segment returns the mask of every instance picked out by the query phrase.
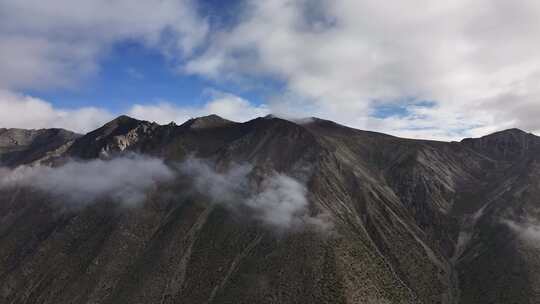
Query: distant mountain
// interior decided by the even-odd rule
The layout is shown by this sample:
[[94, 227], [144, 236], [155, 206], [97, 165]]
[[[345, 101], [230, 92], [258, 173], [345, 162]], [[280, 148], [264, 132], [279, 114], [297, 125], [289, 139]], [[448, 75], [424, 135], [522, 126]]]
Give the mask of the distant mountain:
[[[274, 174], [286, 175], [305, 184], [308, 218], [324, 221], [324, 229], [312, 224], [278, 231], [249, 216], [250, 209], [235, 210], [212, 201], [212, 189], [189, 180], [189, 174], [151, 189], [142, 206], [126, 207], [110, 199], [69, 209], [61, 198], [20, 185], [0, 189], [0, 303], [402, 303], [539, 303], [540, 281], [540, 137], [515, 129], [498, 132], [484, 137], [453, 142], [404, 139], [380, 133], [357, 130], [317, 118], [295, 122], [269, 116], [240, 124], [213, 115], [189, 120], [181, 125], [161, 125], [122, 116], [83, 136], [63, 130], [0, 130], [0, 159], [5, 166], [34, 165], [60, 166], [71, 159], [85, 160], [110, 159], [135, 153], [160, 158], [173, 169], [188, 159], [200, 159], [220, 173], [237, 164], [248, 164], [253, 168], [247, 176], [246, 187], [257, 189], [265, 178]], [[219, 182], [235, 189], [235, 174]], [[253, 200], [250, 207], [256, 209], [261, 200]]]
[[70, 143], [81, 135], [62, 129], [42, 129], [36, 130], [14, 129], [6, 129], [0, 128], [0, 164], [7, 166], [15, 166], [19, 164], [28, 163], [32, 162], [44, 157], [48, 154], [54, 153], [58, 149]]

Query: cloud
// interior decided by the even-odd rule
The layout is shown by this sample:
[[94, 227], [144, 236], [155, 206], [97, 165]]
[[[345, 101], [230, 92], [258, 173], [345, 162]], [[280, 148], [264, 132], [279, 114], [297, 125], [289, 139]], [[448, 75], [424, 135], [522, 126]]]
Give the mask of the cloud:
[[[537, 84], [540, 73], [540, 56], [534, 51], [540, 47], [540, 4], [533, 0], [514, 2], [495, 0], [480, 0], [471, 5], [470, 1], [430, 2], [412, 0], [386, 4], [373, 0], [342, 0], [298, 1], [276, 0], [272, 1], [247, 1], [236, 25], [221, 32], [211, 33], [210, 43], [201, 54], [190, 59], [184, 68], [186, 72], [201, 75], [219, 81], [224, 79], [275, 78], [286, 83], [285, 94], [301, 97], [292, 99], [277, 96], [277, 103], [285, 103], [281, 108], [292, 108], [295, 113], [307, 108], [310, 114], [327, 118], [359, 128], [378, 130], [411, 137], [428, 137], [442, 139], [454, 139], [466, 136], [481, 135], [493, 130], [511, 127], [519, 127], [540, 133], [540, 124], [533, 112], [540, 108], [540, 89]], [[377, 118], [373, 113], [381, 106], [404, 106], [410, 110], [406, 115], [391, 115]], [[432, 101], [434, 105], [414, 105], [407, 102], [412, 98], [418, 101]]]
[[292, 227], [296, 225], [302, 224], [302, 218], [305, 214], [308, 203], [306, 196], [307, 192], [306, 188], [296, 180], [288, 176], [281, 174], [276, 174], [269, 178], [262, 181], [261, 187], [262, 191], [253, 196], [248, 198], [245, 202], [246, 205], [257, 211], [259, 218], [270, 225], [278, 227]]
[[191, 118], [203, 116], [211, 114], [216, 114], [230, 120], [243, 122], [254, 118], [267, 115], [271, 112], [266, 105], [253, 105], [247, 100], [233, 94], [216, 91], [212, 91], [211, 96], [211, 100], [200, 107], [178, 106], [167, 102], [163, 102], [156, 104], [142, 105], [144, 104], [136, 104], [128, 111], [128, 115], [141, 119], [158, 122], [164, 124], [172, 121], [181, 123]]
[[11, 189], [15, 187], [30, 187], [50, 195], [54, 198], [74, 206], [84, 206], [102, 200], [110, 200], [119, 202], [126, 206], [135, 206], [144, 202], [148, 193], [164, 182], [171, 182], [177, 178], [181, 178], [193, 186], [194, 191], [208, 197], [212, 203], [219, 204], [234, 212], [245, 214], [269, 227], [282, 231], [292, 229], [299, 229], [307, 225], [320, 230], [328, 230], [331, 226], [329, 220], [322, 215], [310, 217], [308, 209], [307, 189], [304, 184], [293, 178], [283, 174], [273, 173], [262, 176], [259, 182], [255, 182], [253, 166], [246, 164], [232, 166], [223, 172], [217, 172], [209, 161], [190, 158], [170, 168], [161, 159], [135, 154], [129, 154], [108, 160], [97, 159], [88, 161], [69, 160], [61, 166], [53, 167], [43, 165], [31, 166], [21, 166], [14, 169], [0, 168], [0, 189]]
[[[190, 117], [215, 112], [234, 120], [246, 120], [270, 112], [289, 117], [317, 116], [362, 129], [376, 130], [400, 136], [449, 140], [482, 135], [505, 128], [516, 127], [540, 134], [540, 88], [537, 84], [540, 77], [540, 56], [534, 51], [540, 47], [540, 3], [532, 0], [513, 2], [497, 0], [430, 2], [411, 0], [388, 4], [373, 0], [303, 0], [243, 1], [234, 21], [224, 26], [211, 26], [211, 16], [203, 16], [193, 0], [151, 0], [134, 4], [127, 0], [70, 1], [66, 0], [26, 1], [7, 0], [0, 3], [0, 89], [15, 91], [38, 88], [70, 87], [99, 72], [100, 61], [115, 44], [124, 41], [134, 41], [162, 53], [184, 73], [200, 75], [221, 84], [231, 81], [284, 84], [284, 88], [261, 105], [231, 96], [199, 107], [177, 107], [171, 103], [135, 105], [130, 111], [141, 119], [148, 111], [150, 120], [180, 122]], [[393, 109], [383, 117], [376, 115], [381, 108]]]
[[[85, 133], [94, 130], [122, 113], [113, 113], [103, 108], [89, 107], [70, 109], [55, 108], [51, 103], [41, 99], [0, 89], [0, 127], [33, 129], [46, 128], [62, 128], [81, 133]], [[201, 106], [180, 106], [167, 102], [143, 104], [136, 104], [126, 109], [124, 113], [138, 119], [158, 122], [164, 124], [173, 121], [180, 124], [191, 118], [212, 114], [216, 114], [234, 121], [245, 121], [260, 116], [264, 116], [270, 113], [269, 109], [264, 105], [253, 105], [246, 100], [238, 96], [224, 92], [212, 91], [208, 102]]]
[[92, 107], [87, 107], [75, 109], [62, 109], [56, 108], [50, 103], [41, 99], [25, 95], [14, 93], [10, 91], [0, 90], [0, 127], [33, 129], [57, 127], [83, 133], [94, 129], [102, 125], [114, 117], [111, 113], [103, 109]]
[[308, 209], [307, 189], [301, 182], [284, 174], [274, 173], [265, 176], [259, 183], [255, 183], [254, 172], [252, 165], [234, 165], [223, 172], [216, 171], [213, 165], [205, 161], [193, 158], [189, 158], [179, 165], [180, 172], [193, 180], [193, 185], [198, 192], [209, 197], [215, 203], [226, 207], [231, 210], [241, 212], [247, 208], [252, 215], [267, 226], [279, 229], [297, 229], [307, 224], [325, 230], [330, 227], [328, 221], [319, 217], [310, 216]]
[[148, 191], [154, 189], [158, 183], [173, 180], [174, 172], [159, 159], [137, 155], [131, 155], [107, 160], [98, 160], [84, 161], [70, 160], [65, 164], [59, 167], [37, 166], [22, 166], [15, 169], [0, 169], [0, 188], [19, 186], [25, 186], [34, 188], [64, 200], [69, 203], [77, 206], [84, 205], [103, 199], [110, 199], [120, 202], [125, 205], [132, 206], [143, 202]]
[[0, 88], [9, 89], [62, 87], [70, 87], [99, 71], [99, 61], [115, 43], [127, 40], [139, 41], [149, 48], [156, 49], [171, 58], [182, 58], [189, 55], [205, 40], [208, 30], [206, 20], [198, 16], [196, 5], [190, 0], [152, 0], [135, 3], [125, 0], [107, 0], [87, 1], [53, 0], [47, 2], [34, 0], [22, 1], [9, 0], [0, 2]]
[[521, 221], [516, 221], [508, 219], [505, 219], [501, 222], [506, 225], [522, 239], [533, 245], [540, 248], [540, 223], [532, 219], [525, 219]]

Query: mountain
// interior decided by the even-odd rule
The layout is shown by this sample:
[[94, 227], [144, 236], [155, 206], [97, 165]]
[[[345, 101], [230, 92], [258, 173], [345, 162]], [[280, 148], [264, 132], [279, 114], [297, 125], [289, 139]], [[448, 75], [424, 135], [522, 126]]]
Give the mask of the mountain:
[[[2, 303], [469, 303], [538, 303], [540, 286], [540, 207], [540, 137], [515, 129], [503, 131], [479, 138], [450, 142], [405, 139], [379, 133], [357, 130], [317, 118], [294, 122], [270, 116], [238, 124], [213, 115], [190, 120], [182, 125], [161, 125], [122, 116], [83, 136], [59, 130], [45, 130], [41, 138], [32, 131], [0, 132], [0, 156], [6, 167], [35, 164], [57, 167], [71, 160], [109, 160], [137, 153], [162, 159], [173, 169], [191, 159], [200, 160], [219, 173], [209, 173], [196, 181], [188, 173], [149, 189], [143, 203], [128, 207], [112, 199], [76, 205], [66, 202], [67, 198], [19, 185], [0, 188], [0, 298]], [[265, 200], [250, 200], [247, 208], [234, 209], [214, 201], [230, 194], [205, 184], [236, 164], [248, 164], [252, 170], [244, 176], [230, 174], [216, 180], [220, 187], [244, 190], [259, 189], [273, 176], [285, 181], [289, 189], [297, 189], [291, 179], [305, 184], [306, 210], [300, 225], [278, 230], [252, 214]], [[264, 209], [266, 215], [283, 216], [276, 210]], [[125, 168], [126, 175], [137, 175], [136, 168]], [[241, 200], [242, 196], [234, 194], [231, 200]]]
[[182, 125], [193, 129], [214, 128], [217, 128], [226, 126], [232, 124], [234, 124], [234, 122], [228, 120], [220, 117], [216, 115], [210, 115], [202, 117], [194, 118], [193, 118], [187, 121]]
[[0, 164], [7, 166], [15, 166], [19, 164], [32, 162], [49, 155], [59, 149], [65, 149], [72, 141], [81, 135], [62, 129], [42, 129], [36, 130], [14, 129], [6, 129], [0, 128]]

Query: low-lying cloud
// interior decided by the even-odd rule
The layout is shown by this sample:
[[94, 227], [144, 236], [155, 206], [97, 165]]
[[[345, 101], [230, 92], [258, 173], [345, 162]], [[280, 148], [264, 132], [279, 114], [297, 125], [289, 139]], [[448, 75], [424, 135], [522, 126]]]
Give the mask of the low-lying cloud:
[[506, 225], [523, 240], [528, 242], [536, 247], [540, 247], [540, 224], [538, 221], [531, 219], [525, 219], [521, 221], [517, 221], [506, 219], [501, 221]]
[[60, 166], [52, 167], [43, 165], [31, 166], [21, 166], [14, 169], [0, 168], [0, 189], [8, 190], [17, 187], [30, 187], [47, 194], [60, 201], [75, 206], [85, 206], [99, 201], [108, 200], [120, 203], [125, 206], [137, 206], [145, 201], [149, 192], [157, 188], [160, 183], [172, 182], [176, 179], [187, 181], [196, 194], [206, 196], [212, 204], [218, 204], [237, 214], [242, 214], [259, 221], [266, 226], [280, 230], [297, 229], [307, 225], [324, 230], [329, 227], [328, 221], [319, 216], [309, 216], [308, 206], [307, 189], [303, 183], [292, 177], [274, 172], [261, 174], [249, 164], [235, 164], [222, 172], [215, 169], [215, 164], [195, 158], [190, 158], [173, 166], [166, 165], [162, 159], [134, 154], [107, 160], [98, 159], [89, 161], [71, 160]]
[[72, 204], [83, 205], [104, 199], [110, 199], [130, 206], [139, 204], [145, 200], [147, 192], [156, 187], [158, 183], [172, 180], [175, 176], [174, 172], [160, 159], [137, 155], [132, 155], [109, 160], [97, 160], [85, 161], [71, 160], [59, 167], [37, 166], [22, 166], [15, 169], [0, 169], [0, 188], [4, 188], [16, 186], [28, 186], [60, 198]]
[[207, 196], [214, 203], [222, 205], [234, 211], [246, 210], [265, 225], [275, 228], [282, 229], [298, 228], [307, 224], [326, 229], [327, 225], [321, 218], [309, 216], [308, 209], [307, 189], [304, 184], [289, 176], [275, 172], [264, 176], [260, 181], [256, 182], [261, 176], [256, 175], [252, 166], [247, 164], [234, 165], [223, 172], [219, 172], [209, 163], [198, 159], [190, 158], [179, 165], [181, 173], [193, 179], [193, 184], [197, 192]]

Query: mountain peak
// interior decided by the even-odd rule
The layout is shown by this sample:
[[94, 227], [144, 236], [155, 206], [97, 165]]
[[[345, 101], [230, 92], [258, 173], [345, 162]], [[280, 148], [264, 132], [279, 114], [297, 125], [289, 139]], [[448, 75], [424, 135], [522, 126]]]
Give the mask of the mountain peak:
[[514, 138], [518, 138], [537, 137], [533, 134], [525, 131], [518, 128], [511, 128], [503, 130], [494, 132], [484, 136], [477, 138], [466, 138], [461, 141], [463, 142], [467, 142], [481, 140], [500, 140]]
[[124, 115], [121, 115], [114, 119], [115, 120], [135, 120], [135, 119], [127, 115], [123, 114]]
[[108, 122], [101, 127], [91, 132], [92, 133], [97, 133], [103, 135], [108, 135], [112, 133], [124, 133], [130, 130], [135, 128], [140, 125], [149, 125], [153, 124], [144, 120], [139, 120], [126, 115], [121, 115]]
[[232, 124], [236, 123], [226, 119], [214, 114], [209, 115], [190, 119], [181, 125], [192, 129], [199, 129], [214, 128]]
[[263, 117], [265, 119], [270, 119], [279, 118], [273, 114], [269, 114]]
[[492, 133], [486, 136], [520, 136], [531, 135], [531, 133], [529, 133], [520, 129], [516, 128], [512, 128], [508, 129]]
[[141, 137], [146, 136], [159, 126], [157, 123], [151, 123], [147, 121], [135, 119], [126, 115], [122, 115], [105, 124], [101, 127], [91, 132], [76, 140], [70, 148], [69, 153], [74, 156], [82, 158], [92, 158], [101, 155], [106, 155], [111, 152], [118, 151], [122, 151], [138, 142]]
[[467, 138], [462, 140], [463, 143], [476, 150], [483, 151], [495, 158], [500, 159], [505, 159], [507, 160], [522, 157], [529, 152], [536, 151], [540, 148], [540, 138], [532, 134], [517, 128], [513, 128], [493, 133], [479, 138]]
[[110, 125], [120, 125], [134, 123], [140, 122], [140, 121], [136, 119], [126, 115], [121, 115], [119, 116], [105, 124], [105, 126]]

